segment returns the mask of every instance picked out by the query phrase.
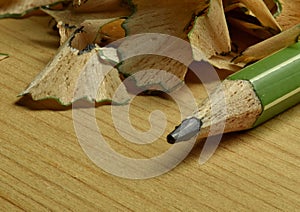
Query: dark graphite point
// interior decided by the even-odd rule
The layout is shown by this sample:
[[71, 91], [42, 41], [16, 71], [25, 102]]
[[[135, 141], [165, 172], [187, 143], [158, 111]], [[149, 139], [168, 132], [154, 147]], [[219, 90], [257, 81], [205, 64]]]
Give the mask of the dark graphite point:
[[194, 117], [187, 119], [183, 120], [181, 124], [174, 129], [167, 137], [167, 139], [168, 143], [173, 144], [181, 141], [185, 141], [188, 140], [198, 134], [200, 130], [202, 125], [202, 121], [199, 119], [195, 117]]

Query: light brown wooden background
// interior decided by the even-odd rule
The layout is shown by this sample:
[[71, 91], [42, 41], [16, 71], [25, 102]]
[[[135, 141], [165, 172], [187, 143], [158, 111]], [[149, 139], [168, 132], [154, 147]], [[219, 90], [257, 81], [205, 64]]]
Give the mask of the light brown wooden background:
[[[228, 134], [223, 137], [221, 144], [211, 159], [201, 167], [197, 162], [204, 142], [199, 140], [185, 160], [173, 170], [161, 176], [145, 180], [130, 180], [117, 177], [105, 172], [92, 163], [84, 153], [77, 140], [73, 126], [71, 110], [56, 110], [42, 109], [43, 103], [36, 103], [24, 100], [16, 104], [19, 99], [17, 96], [43, 68], [54, 54], [58, 46], [58, 38], [47, 25], [50, 19], [46, 17], [34, 17], [24, 20], [0, 20], [0, 52], [9, 54], [10, 58], [0, 62], [0, 170], [0, 211], [37, 210], [75, 210], [80, 211], [112, 209], [141, 211], [145, 209], [149, 211], [153, 210], [176, 211], [183, 210], [194, 211], [198, 210], [273, 211], [281, 210], [288, 211], [296, 211], [300, 209], [300, 105], [296, 106], [261, 126], [250, 131]], [[134, 145], [121, 138], [113, 128], [110, 112], [111, 105], [96, 108], [99, 125], [105, 137], [116, 151], [131, 157], [146, 158], [158, 155], [171, 146], [165, 142], [165, 137], [180, 120], [178, 108], [171, 100], [155, 97], [140, 96], [135, 98], [131, 106], [131, 120], [135, 126], [143, 130], [149, 130], [148, 117], [151, 111], [159, 109], [165, 113], [168, 120], [167, 128], [163, 136], [151, 145]], [[200, 84], [189, 79], [189, 84], [201, 100], [205, 95]], [[54, 109], [56, 102], [52, 102]]]

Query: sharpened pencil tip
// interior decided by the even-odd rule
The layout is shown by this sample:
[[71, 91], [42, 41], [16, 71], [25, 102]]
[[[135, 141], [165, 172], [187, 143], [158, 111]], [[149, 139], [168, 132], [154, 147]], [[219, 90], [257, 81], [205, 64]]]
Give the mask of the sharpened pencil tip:
[[167, 137], [167, 142], [171, 144], [173, 144], [177, 141], [176, 140], [173, 136], [171, 132]]
[[191, 117], [191, 118], [183, 120], [181, 124], [174, 129], [167, 137], [167, 142], [171, 144], [173, 144], [181, 141], [185, 141], [190, 139], [199, 133], [200, 130], [202, 125], [202, 121], [199, 119], [195, 117]]

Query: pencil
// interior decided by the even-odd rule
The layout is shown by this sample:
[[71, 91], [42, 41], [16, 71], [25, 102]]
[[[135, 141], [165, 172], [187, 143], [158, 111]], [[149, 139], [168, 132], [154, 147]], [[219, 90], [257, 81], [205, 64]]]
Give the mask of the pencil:
[[[167, 136], [167, 142], [173, 144], [181, 141], [188, 140], [197, 135], [199, 137], [206, 137], [214, 134], [210, 132], [211, 126], [223, 125], [222, 133], [245, 130], [250, 129], [259, 125], [300, 102], [300, 42], [299, 42], [281, 50], [276, 53], [248, 66], [226, 78], [214, 92], [203, 102], [199, 106], [192, 116], [188, 117]], [[224, 105], [226, 110], [224, 111]], [[216, 132], [218, 135], [220, 132]]]

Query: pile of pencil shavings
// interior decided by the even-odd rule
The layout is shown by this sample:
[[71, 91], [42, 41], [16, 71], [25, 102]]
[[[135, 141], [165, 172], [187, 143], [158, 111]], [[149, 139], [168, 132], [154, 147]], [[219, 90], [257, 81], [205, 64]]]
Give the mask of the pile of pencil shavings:
[[[300, 6], [300, 1], [256, 0], [189, 0], [185, 1], [179, 0], [166, 1], [156, 0], [84, 0], [43, 0], [39, 1], [29, 0], [16, 0], [12, 1], [0, 0], [0, 17], [26, 17], [42, 12], [51, 16], [56, 22], [61, 40], [61, 46], [54, 57], [45, 68], [21, 95], [31, 95], [34, 100], [53, 98], [59, 101], [63, 105], [70, 105], [74, 100], [74, 89], [81, 88], [77, 98], [83, 97], [96, 102], [111, 101], [116, 90], [120, 95], [119, 102], [126, 101], [127, 93], [125, 86], [121, 84], [123, 79], [141, 70], [156, 69], [162, 69], [183, 80], [187, 72], [187, 67], [181, 63], [170, 58], [156, 55], [143, 55], [131, 58], [115, 66], [108, 73], [101, 73], [98, 67], [100, 63], [106, 64], [110, 58], [99, 60], [99, 54], [103, 53], [106, 45], [128, 36], [145, 33], [158, 33], [171, 35], [189, 42], [193, 46], [200, 49], [210, 63], [217, 69], [225, 69], [234, 72], [239, 70], [247, 64], [258, 60], [297, 41], [300, 33], [300, 17], [298, 13]], [[152, 89], [161, 84], [159, 80], [147, 75], [134, 77], [136, 84], [146, 89]], [[102, 82], [96, 91], [90, 83], [91, 79]], [[162, 89], [169, 90], [173, 88], [168, 87]]]

